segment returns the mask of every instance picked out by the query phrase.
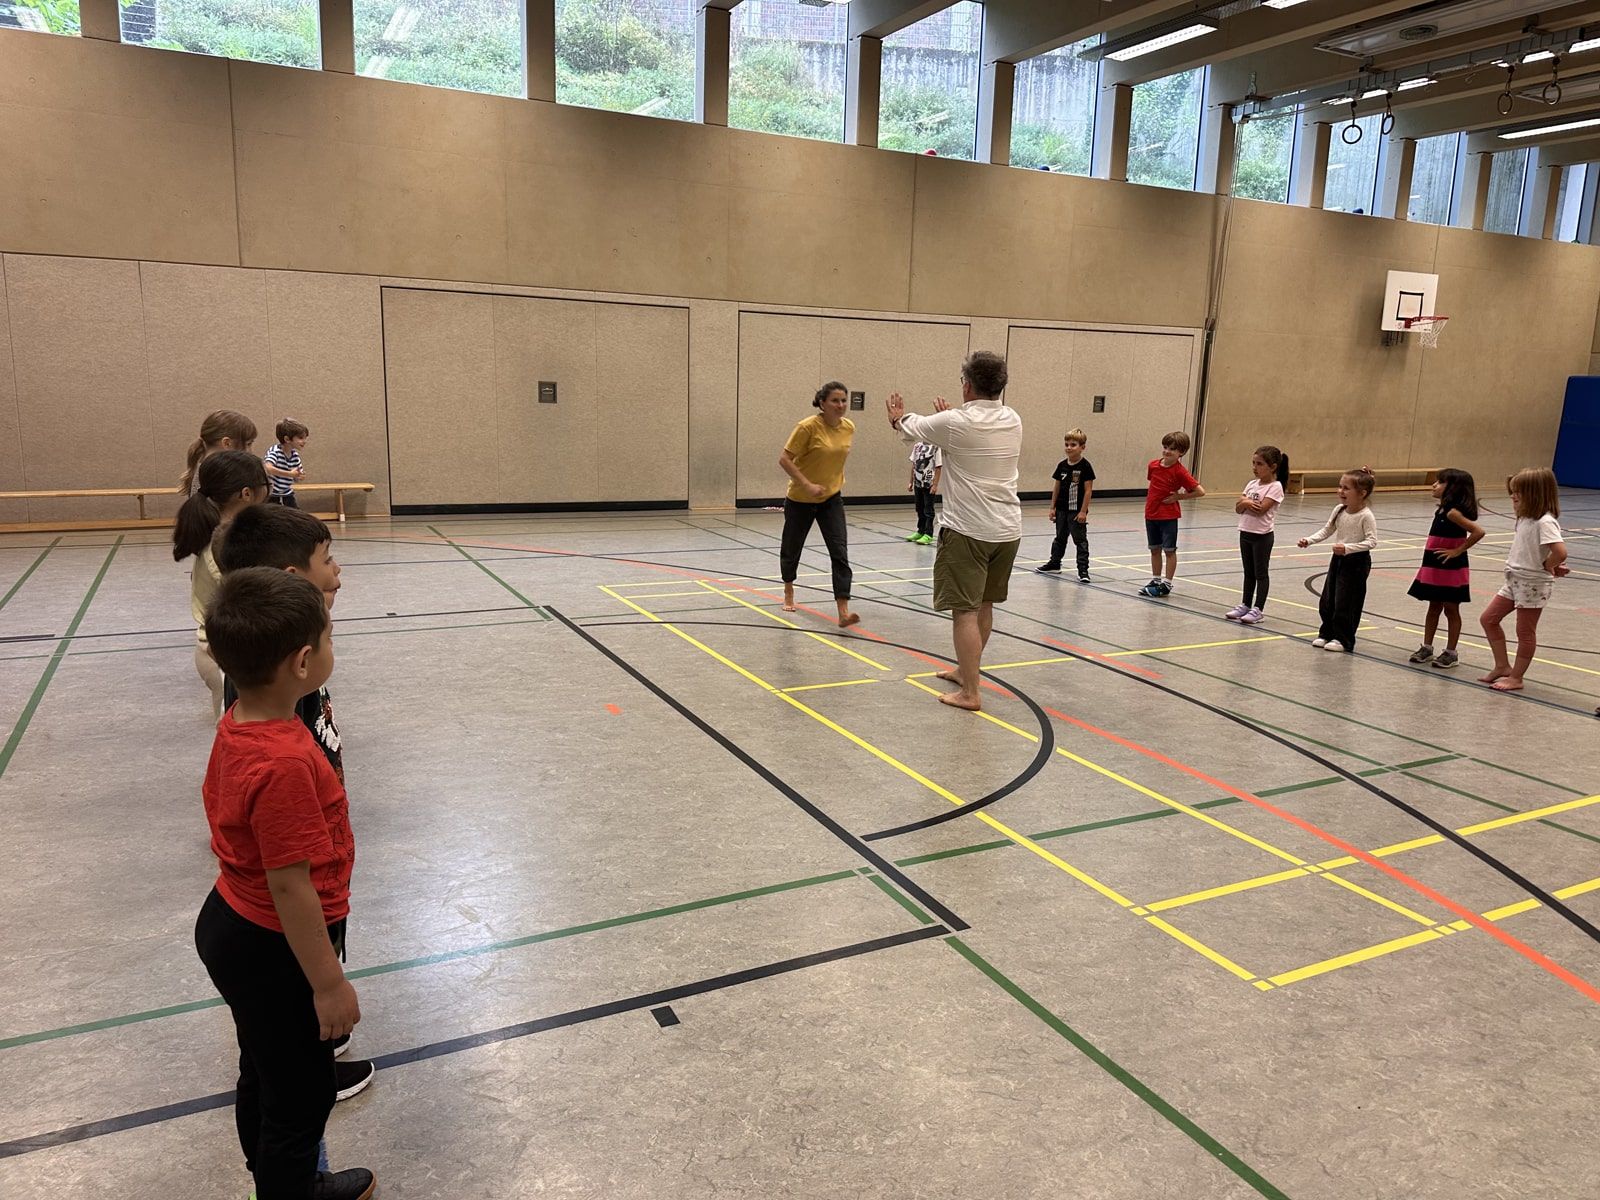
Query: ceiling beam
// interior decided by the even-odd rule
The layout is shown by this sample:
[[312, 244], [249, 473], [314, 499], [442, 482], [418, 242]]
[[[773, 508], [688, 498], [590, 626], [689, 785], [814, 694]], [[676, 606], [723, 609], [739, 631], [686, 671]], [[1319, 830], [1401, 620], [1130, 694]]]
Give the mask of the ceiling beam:
[[852, 39], [863, 36], [885, 38], [925, 18], [952, 6], [955, 0], [854, 0], [848, 6], [848, 37]]
[[[1396, 119], [1391, 138], [1424, 138], [1452, 132], [1463, 132], [1510, 127], [1580, 115], [1600, 105], [1600, 97], [1590, 94], [1549, 106], [1517, 96], [1509, 114], [1499, 112], [1499, 88], [1459, 92], [1453, 97], [1404, 107], [1396, 106]], [[1527, 83], [1537, 86], [1537, 81], [1530, 78]], [[1368, 115], [1365, 108], [1359, 115]]]
[[1115, 25], [1144, 25], [1185, 6], [1184, 0], [1049, 0], [988, 0], [985, 6], [984, 62], [1018, 62], [1085, 39]]

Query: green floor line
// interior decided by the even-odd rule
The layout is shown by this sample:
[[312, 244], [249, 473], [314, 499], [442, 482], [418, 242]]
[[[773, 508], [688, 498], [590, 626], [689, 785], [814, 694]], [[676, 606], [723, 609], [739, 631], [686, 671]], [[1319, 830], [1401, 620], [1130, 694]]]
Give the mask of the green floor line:
[[13, 584], [0, 599], [0, 609], [3, 609], [6, 605], [28, 580], [44, 560], [61, 541], [61, 537], [57, 536], [51, 543], [42, 550], [32, 563]]
[[55, 651], [50, 657], [40, 678], [17, 720], [12, 731], [0, 753], [0, 776], [4, 775], [50, 683], [67, 653], [71, 637], [76, 633], [105, 577], [114, 558], [123, 541], [123, 537], [119, 536], [108, 552]]
[[873, 884], [924, 925], [934, 924], [934, 918], [927, 913], [880, 875], [875, 873], [865, 876]]
[[956, 936], [942, 939], [973, 966], [1046, 1025], [1263, 1197], [1273, 1200], [1289, 1200], [1288, 1196], [1159, 1094], [1066, 1023]]
[[455, 550], [527, 607], [537, 613], [546, 621], [554, 620], [547, 613], [499, 575], [430, 523], [426, 528]]

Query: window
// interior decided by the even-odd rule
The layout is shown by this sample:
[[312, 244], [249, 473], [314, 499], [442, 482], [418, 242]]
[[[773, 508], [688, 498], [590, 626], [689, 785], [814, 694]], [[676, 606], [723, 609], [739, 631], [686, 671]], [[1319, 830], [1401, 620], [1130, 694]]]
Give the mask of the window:
[[1528, 151], [1526, 147], [1515, 150], [1494, 153], [1492, 157], [1487, 209], [1484, 227], [1485, 231], [1514, 234], [1519, 230]]
[[694, 110], [695, 46], [695, 10], [692, 0], [556, 0], [557, 101], [564, 103], [665, 118], [693, 120]]
[[982, 24], [982, 6], [969, 0], [961, 1], [884, 39], [882, 54], [879, 145], [884, 148], [914, 152], [932, 150], [944, 157], [972, 159], [975, 154], [977, 94], [979, 70], [978, 57]]
[[503, 95], [522, 95], [521, 11], [517, 0], [354, 0], [355, 70], [365, 76]]
[[1568, 165], [1563, 171], [1557, 198], [1557, 218], [1555, 240], [1573, 242], [1578, 241], [1578, 228], [1589, 163]]
[[1128, 154], [1128, 178], [1129, 182], [1190, 190], [1195, 184], [1200, 114], [1204, 85], [1204, 67], [1134, 87]]
[[744, 0], [731, 11], [729, 124], [733, 127], [833, 141], [843, 140], [848, 6], [840, 4], [812, 5], [793, 0]]
[[120, 8], [122, 39], [131, 44], [314, 69], [321, 65], [318, 0], [137, 0]]
[[1047, 168], [1055, 172], [1090, 175], [1099, 75], [1098, 63], [1079, 59], [1078, 54], [1099, 44], [1100, 34], [1080, 42], [1024, 61], [1016, 65], [1013, 102], [1011, 164], [1018, 167]]
[[9, 28], [71, 36], [80, 36], [79, 6], [76, 2], [61, 3], [56, 0], [0, 0], [0, 29]]
[[1374, 113], [1354, 123], [1362, 135], [1353, 144], [1345, 140], [1346, 132], [1352, 127], [1349, 121], [1333, 124], [1328, 162], [1324, 200], [1324, 210], [1371, 214], [1374, 206], [1382, 115]]
[[1415, 149], [1411, 186], [1407, 204], [1409, 220], [1443, 225], [1449, 223], [1460, 138], [1459, 133], [1418, 140]]
[[1232, 193], [1237, 197], [1282, 203], [1287, 202], [1296, 125], [1294, 109], [1283, 114], [1244, 122], [1236, 128], [1236, 160]]

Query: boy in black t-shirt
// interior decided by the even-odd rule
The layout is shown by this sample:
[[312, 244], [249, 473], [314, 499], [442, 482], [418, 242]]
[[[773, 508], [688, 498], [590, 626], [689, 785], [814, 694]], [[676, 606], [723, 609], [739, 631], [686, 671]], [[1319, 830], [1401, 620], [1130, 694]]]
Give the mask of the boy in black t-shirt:
[[1049, 560], [1035, 569], [1040, 573], [1057, 573], [1061, 570], [1062, 558], [1069, 538], [1076, 542], [1076, 564], [1080, 582], [1089, 583], [1089, 555], [1086, 520], [1095, 477], [1093, 466], [1082, 456], [1087, 439], [1083, 430], [1074, 428], [1064, 436], [1065, 459], [1054, 470], [1050, 517], [1056, 528]]

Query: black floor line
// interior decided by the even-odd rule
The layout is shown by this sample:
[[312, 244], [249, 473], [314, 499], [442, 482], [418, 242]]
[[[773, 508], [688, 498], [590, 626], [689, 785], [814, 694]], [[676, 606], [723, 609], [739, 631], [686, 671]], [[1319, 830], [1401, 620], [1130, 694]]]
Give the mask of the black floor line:
[[618, 654], [555, 608], [547, 608], [552, 616], [730, 753], [902, 889], [914, 897], [957, 933], [970, 927], [965, 922], [892, 863], [777, 775]]
[[[39, 641], [71, 641], [180, 634], [193, 632], [193, 625], [185, 627], [147, 630], [99, 632], [87, 634], [76, 634], [69, 637], [46, 634], [13, 635], [0, 637], [0, 644]], [[528, 605], [517, 605], [457, 610], [448, 610], [414, 613], [391, 613], [354, 616], [340, 616], [338, 620], [346, 623], [403, 619], [423, 619], [451, 615], [476, 615], [507, 612], [528, 612]]]
[[[980, 672], [986, 679], [1020, 699], [1032, 712], [1039, 728], [1038, 747], [1033, 758], [1025, 769], [1006, 783], [977, 799], [914, 822], [864, 835], [861, 840], [868, 842], [883, 840], [939, 825], [988, 807], [1014, 793], [1033, 779], [1051, 759], [1055, 749], [1054, 724], [1039, 704], [1009, 681], [1004, 681], [986, 672]], [[665, 614], [662, 621], [639, 619], [604, 620], [585, 622], [587, 628], [622, 626], [657, 626], [667, 623], [677, 626], [712, 626], [724, 628], [745, 628], [771, 633], [810, 633], [806, 629], [746, 622], [697, 620], [680, 622]], [[867, 644], [896, 648], [931, 658], [947, 658], [926, 649], [886, 640], [872, 639]]]
[[[377, 1056], [372, 1060], [378, 1069], [384, 1070], [633, 1011], [657, 1006], [743, 984], [951, 934], [951, 929], [937, 924], [759, 966], [661, 990]], [[236, 1095], [230, 1090], [0, 1143], [0, 1159], [18, 1156], [230, 1106]]]

